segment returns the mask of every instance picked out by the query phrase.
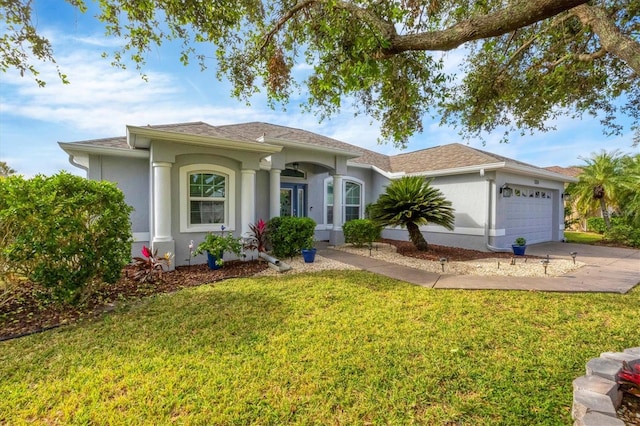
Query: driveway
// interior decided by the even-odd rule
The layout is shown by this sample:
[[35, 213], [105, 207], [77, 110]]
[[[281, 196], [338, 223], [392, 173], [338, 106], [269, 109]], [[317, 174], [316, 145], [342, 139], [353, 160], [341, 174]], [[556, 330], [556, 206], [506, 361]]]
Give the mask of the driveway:
[[381, 261], [322, 247], [320, 255], [356, 266], [362, 269], [421, 286], [439, 289], [490, 289], [513, 290], [571, 292], [603, 292], [626, 293], [640, 282], [640, 250], [599, 246], [554, 242], [527, 246], [527, 254], [544, 257], [548, 255], [552, 261], [556, 258], [571, 259], [570, 252], [577, 252], [576, 260], [583, 262], [585, 266], [566, 275], [555, 277], [515, 277], [459, 275], [437, 274]]

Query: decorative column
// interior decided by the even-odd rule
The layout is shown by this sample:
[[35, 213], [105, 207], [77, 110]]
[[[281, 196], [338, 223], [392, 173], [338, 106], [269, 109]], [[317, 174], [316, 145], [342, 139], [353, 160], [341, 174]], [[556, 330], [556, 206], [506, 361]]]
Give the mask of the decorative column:
[[171, 170], [172, 164], [168, 162], [153, 162], [153, 208], [154, 228], [153, 242], [165, 242], [173, 240], [171, 232]]
[[339, 245], [344, 243], [344, 237], [342, 229], [343, 219], [343, 183], [342, 176], [337, 174], [333, 176], [333, 227], [330, 233], [330, 243], [334, 245]]
[[[159, 161], [152, 162], [153, 172], [153, 180], [152, 184], [153, 202], [152, 206], [153, 212], [153, 238], [151, 245], [153, 251], [157, 250], [160, 257], [166, 253], [175, 253], [175, 242], [172, 236], [171, 225], [171, 171], [172, 163]], [[173, 261], [167, 270], [174, 270], [175, 264]]]
[[343, 181], [341, 175], [333, 175], [333, 196], [334, 200], [333, 209], [333, 226], [334, 230], [341, 230], [343, 222]]
[[270, 218], [272, 218], [280, 216], [280, 197], [281, 169], [271, 169], [270, 172], [270, 208], [269, 212], [270, 214]]
[[241, 172], [241, 235], [250, 232], [250, 224], [255, 223], [255, 180], [256, 170], [244, 169]]

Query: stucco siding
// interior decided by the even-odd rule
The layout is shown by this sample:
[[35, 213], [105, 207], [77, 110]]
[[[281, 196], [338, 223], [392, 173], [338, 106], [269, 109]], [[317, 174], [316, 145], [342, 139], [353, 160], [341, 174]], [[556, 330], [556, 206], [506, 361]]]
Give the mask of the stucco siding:
[[102, 157], [102, 179], [116, 183], [123, 192], [127, 203], [135, 209], [131, 214], [132, 232], [137, 233], [149, 232], [149, 183], [148, 160], [144, 159], [131, 159], [119, 157]]
[[457, 233], [466, 233], [464, 229], [470, 229], [474, 231], [481, 231], [484, 229], [487, 207], [486, 183], [485, 179], [477, 174], [466, 174], [434, 178], [431, 184], [435, 188], [439, 189], [447, 200], [451, 202], [455, 212], [455, 225]]

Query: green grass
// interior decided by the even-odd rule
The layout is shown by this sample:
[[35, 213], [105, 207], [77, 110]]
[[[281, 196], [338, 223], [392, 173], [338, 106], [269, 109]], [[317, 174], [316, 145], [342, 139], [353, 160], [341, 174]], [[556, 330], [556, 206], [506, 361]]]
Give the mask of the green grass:
[[564, 234], [566, 241], [569, 243], [592, 244], [600, 241], [603, 239], [603, 235], [597, 233], [587, 232], [583, 232], [565, 231]]
[[637, 314], [640, 310], [640, 290], [627, 295], [441, 290], [420, 288], [363, 272], [333, 272], [320, 274], [233, 280], [150, 298], [95, 320], [0, 344], [0, 424], [261, 424], [466, 424], [470, 425], [571, 424], [572, 380], [584, 373], [585, 362], [605, 351], [615, 351], [638, 345]]

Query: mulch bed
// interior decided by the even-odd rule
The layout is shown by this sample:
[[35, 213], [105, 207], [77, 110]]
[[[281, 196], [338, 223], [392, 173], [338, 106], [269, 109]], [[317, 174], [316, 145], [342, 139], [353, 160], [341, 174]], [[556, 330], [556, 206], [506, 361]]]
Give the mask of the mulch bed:
[[47, 303], [47, 294], [35, 285], [26, 281], [20, 284], [15, 295], [9, 303], [0, 307], [0, 341], [22, 336], [72, 323], [84, 318], [90, 318], [114, 309], [116, 302], [137, 299], [156, 294], [175, 292], [179, 289], [217, 282], [225, 279], [251, 276], [267, 268], [267, 262], [254, 260], [245, 262], [239, 261], [228, 261], [220, 270], [211, 270], [205, 265], [181, 266], [170, 272], [163, 273], [161, 279], [153, 283], [140, 284], [128, 277], [134, 271], [129, 267], [124, 269], [121, 279], [113, 285], [106, 284], [89, 290], [83, 302], [75, 306], [57, 303]]
[[398, 253], [408, 257], [437, 261], [441, 258], [445, 258], [449, 261], [463, 261], [490, 258], [504, 258], [511, 259], [514, 255], [510, 252], [484, 252], [453, 247], [441, 246], [429, 243], [427, 251], [418, 251], [412, 243], [408, 241], [403, 241], [383, 239], [382, 242], [394, 245], [397, 249]]

